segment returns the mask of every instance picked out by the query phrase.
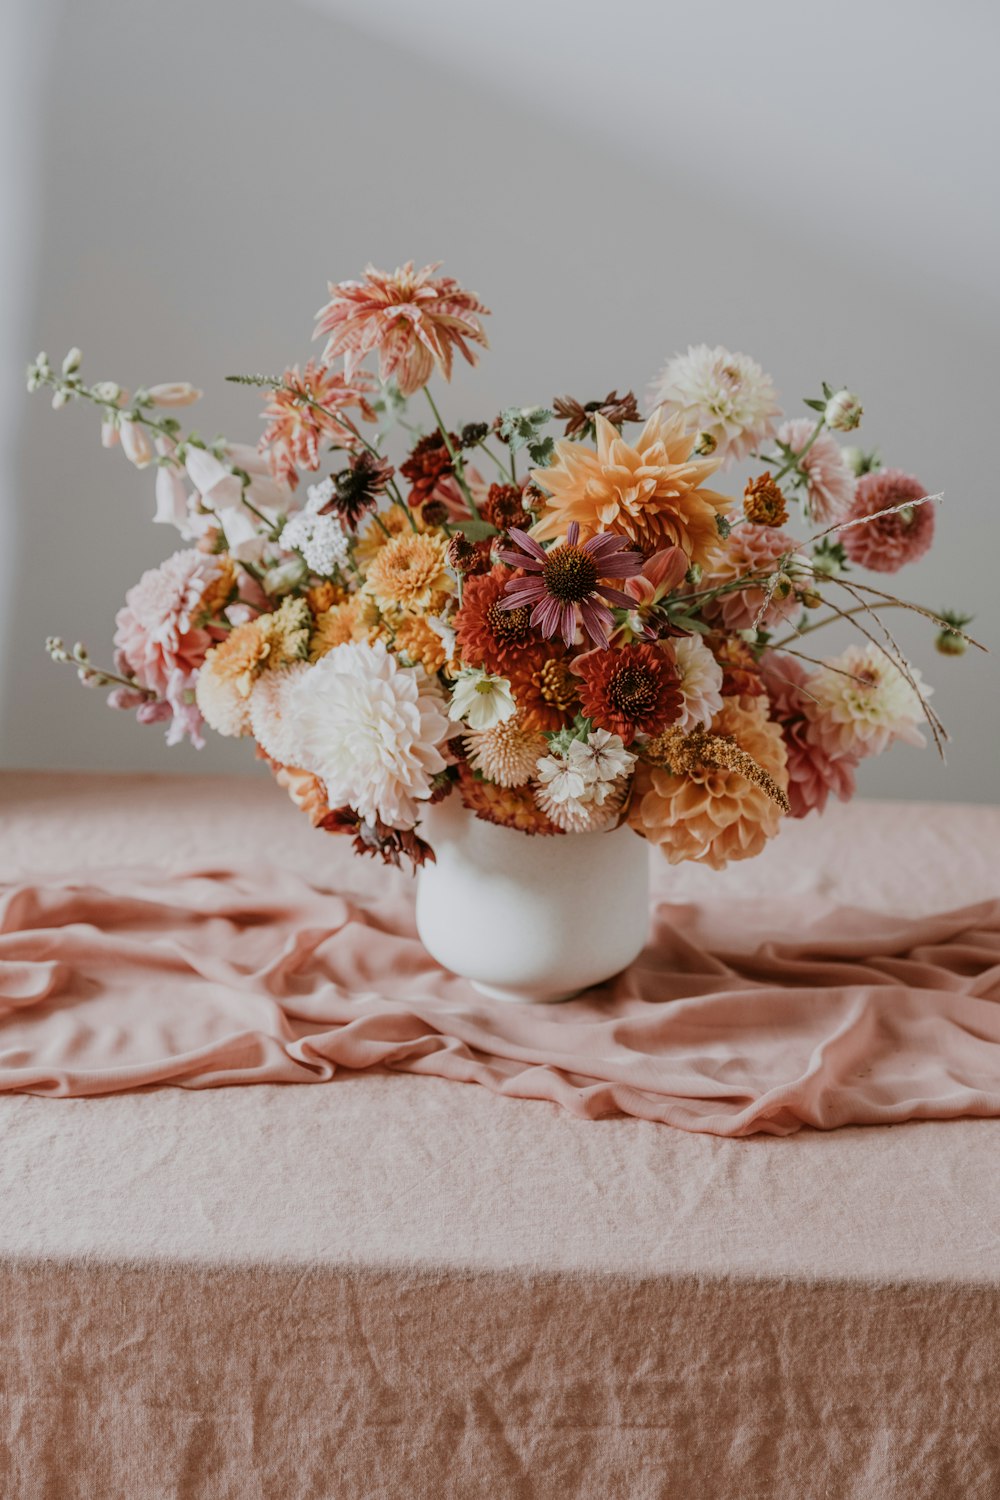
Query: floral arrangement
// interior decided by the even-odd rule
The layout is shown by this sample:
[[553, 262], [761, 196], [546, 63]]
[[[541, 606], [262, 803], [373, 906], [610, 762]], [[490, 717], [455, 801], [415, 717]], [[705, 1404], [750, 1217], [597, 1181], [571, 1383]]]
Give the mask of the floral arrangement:
[[[641, 413], [633, 393], [519, 408], [453, 429], [443, 420], [428, 384], [435, 372], [449, 380], [456, 354], [475, 364], [487, 308], [453, 279], [410, 263], [390, 274], [369, 268], [362, 279], [332, 284], [316, 325], [323, 356], [274, 376], [230, 377], [265, 391], [263, 434], [255, 447], [183, 432], [175, 413], [202, 394], [185, 382], [127, 391], [114, 382], [85, 383], [75, 348], [56, 371], [42, 354], [29, 369], [29, 388], [51, 388], [54, 407], [86, 401], [101, 411], [103, 442], [156, 475], [156, 521], [176, 527], [185, 545], [131, 588], [116, 619], [114, 670], [94, 666], [85, 648], [50, 638], [48, 651], [145, 723], [164, 723], [168, 742], [203, 743], [203, 730], [250, 739], [311, 822], [395, 863], [434, 857], [419, 831], [423, 806], [450, 795], [487, 821], [539, 837], [608, 830], [626, 821], [674, 861], [695, 860], [716, 867], [757, 854], [782, 823], [851, 796], [857, 764], [901, 741], [922, 744], [921, 721], [940, 748], [944, 735], [919, 670], [906, 660], [882, 619], [886, 609], [906, 606], [930, 620], [945, 655], [965, 649], [968, 618], [899, 600], [857, 573], [893, 574], [932, 545], [936, 500], [914, 476], [836, 440], [860, 425], [860, 400], [825, 384], [800, 418], [783, 416], [772, 381], [750, 357], [702, 345], [668, 360]], [[802, 649], [810, 633], [844, 620], [858, 635], [840, 654], [818, 658]], [[717, 473], [737, 461], [753, 465], [741, 501], [712, 487]], [[426, 402], [427, 431], [413, 423], [410, 402]]]

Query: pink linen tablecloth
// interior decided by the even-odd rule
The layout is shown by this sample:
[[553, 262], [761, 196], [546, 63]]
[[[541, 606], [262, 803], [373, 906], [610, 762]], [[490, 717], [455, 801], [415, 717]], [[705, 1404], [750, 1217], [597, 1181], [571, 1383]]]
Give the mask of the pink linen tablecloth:
[[[350, 1074], [332, 1088], [170, 1089], [98, 1099], [0, 1098], [0, 1494], [15, 1496], [542, 1496], [993, 1496], [1000, 1488], [1000, 1443], [993, 1390], [1000, 1340], [999, 1121], [967, 1120], [731, 1141], [632, 1120], [580, 1121], [546, 1103], [511, 1100], [429, 1078]], [[374, 893], [386, 875], [307, 829], [266, 782], [10, 776], [0, 782], [0, 880], [23, 880], [132, 864], [254, 869], [260, 858], [302, 870], [315, 883]], [[915, 917], [996, 897], [1000, 817], [994, 809], [855, 804], [820, 823], [792, 826], [759, 862], [724, 873], [660, 869], [658, 894], [677, 903], [740, 898], [760, 888]]]

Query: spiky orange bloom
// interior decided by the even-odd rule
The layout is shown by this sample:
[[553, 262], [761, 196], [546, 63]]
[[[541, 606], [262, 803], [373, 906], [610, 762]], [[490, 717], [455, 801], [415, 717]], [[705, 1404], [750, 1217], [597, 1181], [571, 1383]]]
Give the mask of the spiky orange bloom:
[[634, 643], [614, 650], [595, 650], [577, 659], [574, 669], [581, 678], [582, 712], [599, 727], [619, 735], [626, 745], [631, 744], [637, 734], [655, 734], [680, 717], [683, 706], [679, 674], [672, 654], [659, 645]]
[[716, 517], [732, 505], [732, 499], [700, 486], [719, 466], [720, 460], [691, 457], [694, 440], [679, 414], [668, 418], [658, 411], [649, 418], [633, 446], [602, 415], [596, 414], [597, 449], [567, 440], [555, 443], [555, 459], [548, 468], [531, 471], [533, 480], [551, 494], [545, 512], [530, 534], [541, 540], [562, 537], [571, 522], [578, 522], [584, 540], [605, 530], [624, 534], [647, 555], [672, 546], [680, 546], [692, 562], [704, 566], [718, 548], [719, 539]]
[[546, 816], [537, 805], [530, 787], [502, 787], [486, 780], [479, 779], [468, 765], [460, 764], [458, 771], [458, 789], [463, 804], [483, 820], [528, 834], [554, 835], [562, 833]]
[[480, 666], [491, 672], [506, 676], [506, 669], [533, 647], [537, 656], [540, 639], [529, 623], [531, 610], [527, 607], [511, 610], [502, 608], [507, 583], [519, 574], [498, 563], [486, 576], [469, 576], [464, 584], [461, 606], [455, 616], [456, 640], [462, 659], [469, 665]]
[[450, 379], [455, 350], [473, 365], [478, 357], [469, 343], [488, 346], [478, 315], [490, 312], [473, 293], [467, 292], [451, 277], [433, 277], [440, 263], [429, 264], [417, 272], [409, 261], [391, 274], [368, 266], [363, 280], [329, 284], [330, 301], [320, 310], [314, 336], [328, 335], [323, 357], [328, 362], [343, 353], [347, 379], [351, 378], [358, 364], [373, 350], [378, 351], [380, 379], [395, 378], [402, 394], [408, 397], [427, 383], [436, 364], [446, 379]]
[[376, 415], [367, 398], [375, 389], [373, 379], [361, 372], [352, 381], [339, 371], [319, 366], [311, 359], [300, 374], [297, 366], [289, 367], [282, 376], [282, 388], [272, 392], [262, 414], [269, 423], [260, 440], [260, 451], [268, 452], [272, 471], [277, 479], [294, 489], [298, 483], [298, 469], [313, 471], [319, 467], [321, 444], [335, 444], [347, 447], [357, 445], [357, 437], [337, 415], [353, 406], [365, 420], [376, 421]]
[[568, 654], [555, 647], [543, 645], [526, 651], [507, 665], [504, 674], [508, 679], [525, 728], [545, 732], [554, 732], [566, 726], [580, 706], [580, 680], [572, 672]]
[[[730, 862], [755, 856], [778, 831], [783, 812], [764, 785], [754, 784], [744, 772], [718, 765], [693, 765], [680, 774], [639, 761], [629, 822], [637, 831], [661, 847], [671, 865], [690, 860], [720, 869]], [[783, 792], [787, 787], [786, 754], [781, 728], [767, 718], [767, 702], [726, 699], [711, 726], [712, 735], [731, 739], [735, 747], [749, 756]]]

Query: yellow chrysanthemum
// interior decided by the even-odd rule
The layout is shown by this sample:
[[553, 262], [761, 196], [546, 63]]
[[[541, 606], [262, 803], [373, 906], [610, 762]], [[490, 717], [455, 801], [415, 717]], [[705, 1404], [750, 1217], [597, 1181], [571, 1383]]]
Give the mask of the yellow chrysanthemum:
[[363, 595], [356, 595], [343, 602], [335, 605], [317, 616], [309, 644], [309, 660], [315, 662], [337, 646], [350, 642], [372, 642], [386, 633], [377, 607], [373, 601]]
[[434, 630], [426, 617], [422, 615], [405, 615], [400, 618], [395, 635], [395, 649], [415, 664], [421, 664], [430, 675], [446, 668], [450, 662], [443, 637]]
[[377, 602], [382, 609], [398, 609], [408, 611], [426, 610], [454, 588], [454, 580], [447, 570], [447, 538], [443, 533], [429, 532], [420, 534], [411, 532], [387, 542], [378, 552], [368, 568], [365, 589]]
[[414, 525], [420, 533], [426, 529], [418, 511], [408, 512], [398, 505], [394, 504], [370, 517], [359, 531], [355, 542], [354, 559], [362, 572], [366, 571], [376, 556], [388, 542], [406, 534], [414, 535]]
[[226, 736], [242, 736], [250, 730], [249, 699], [255, 680], [265, 669], [285, 666], [306, 657], [311, 616], [304, 600], [290, 597], [276, 610], [235, 628], [225, 640], [209, 651], [199, 672], [196, 687], [197, 702], [204, 718], [215, 731]]
[[647, 554], [678, 545], [693, 562], [704, 566], [720, 545], [716, 517], [733, 504], [731, 499], [701, 486], [719, 466], [719, 460], [692, 457], [694, 435], [686, 429], [681, 415], [667, 418], [654, 411], [633, 446], [603, 416], [595, 414], [596, 450], [582, 443], [557, 441], [552, 465], [531, 472], [533, 480], [551, 495], [545, 511], [531, 534], [542, 541], [564, 536], [571, 521], [579, 524], [582, 541], [606, 530], [622, 534]]

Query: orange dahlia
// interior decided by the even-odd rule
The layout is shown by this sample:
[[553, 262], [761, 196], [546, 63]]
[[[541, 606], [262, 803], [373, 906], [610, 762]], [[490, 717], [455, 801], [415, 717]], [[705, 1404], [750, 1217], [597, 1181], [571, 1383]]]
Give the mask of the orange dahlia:
[[450, 379], [455, 350], [473, 365], [478, 357], [469, 344], [488, 345], [478, 316], [490, 312], [473, 293], [464, 290], [452, 277], [433, 277], [440, 263], [428, 265], [417, 272], [409, 261], [391, 274], [368, 266], [363, 280], [329, 284], [330, 300], [319, 312], [314, 337], [328, 335], [323, 357], [327, 363], [343, 353], [346, 377], [350, 380], [358, 364], [372, 351], [378, 351], [380, 379], [395, 378], [402, 394], [408, 397], [427, 383], [436, 364], [446, 379]]
[[458, 788], [462, 803], [480, 819], [527, 834], [554, 835], [562, 833], [536, 805], [533, 793], [529, 787], [503, 787], [478, 777], [468, 765], [460, 764], [458, 768]]
[[469, 665], [481, 666], [490, 672], [505, 675], [507, 667], [520, 658], [532, 643], [538, 648], [540, 641], [530, 624], [531, 609], [526, 606], [513, 610], [503, 607], [507, 582], [519, 576], [500, 563], [483, 576], [470, 576], [465, 580], [461, 605], [455, 616], [456, 640], [462, 659]]
[[281, 387], [273, 392], [262, 414], [268, 423], [259, 444], [261, 452], [268, 452], [272, 471], [277, 479], [294, 489], [298, 483], [298, 469], [315, 471], [319, 467], [321, 443], [330, 443], [347, 447], [358, 444], [356, 434], [338, 416], [352, 406], [367, 420], [376, 421], [376, 415], [367, 398], [375, 390], [372, 378], [360, 372], [352, 381], [338, 371], [318, 366], [310, 359], [301, 373], [296, 365], [284, 371]]
[[701, 486], [719, 466], [720, 460], [692, 457], [694, 435], [685, 428], [682, 415], [665, 418], [661, 412], [653, 412], [633, 446], [603, 416], [596, 414], [597, 449], [565, 440], [555, 443], [555, 461], [547, 468], [532, 471], [532, 479], [550, 494], [544, 515], [532, 529], [532, 535], [544, 541], [562, 536], [571, 522], [577, 522], [585, 539], [604, 531], [619, 532], [647, 554], [678, 545], [693, 563], [705, 565], [719, 547], [717, 517], [733, 503], [731, 499]]
[[783, 809], [775, 799], [775, 787], [783, 793], [787, 786], [786, 751], [780, 726], [768, 720], [766, 701], [723, 699], [723, 707], [712, 723], [711, 733], [725, 743], [718, 748], [725, 759], [725, 744], [730, 745], [734, 765], [749, 756], [760, 774], [752, 781], [752, 766], [738, 770], [722, 764], [690, 764], [676, 771], [642, 762], [638, 766], [629, 821], [635, 830], [660, 846], [671, 864], [692, 860], [721, 870], [728, 862], [756, 856], [779, 829]]
[[683, 704], [679, 674], [670, 648], [643, 642], [630, 644], [616, 650], [594, 650], [577, 659], [573, 669], [581, 679], [582, 712], [598, 727], [619, 735], [625, 745], [631, 744], [637, 733], [645, 735], [655, 734], [681, 716]]

